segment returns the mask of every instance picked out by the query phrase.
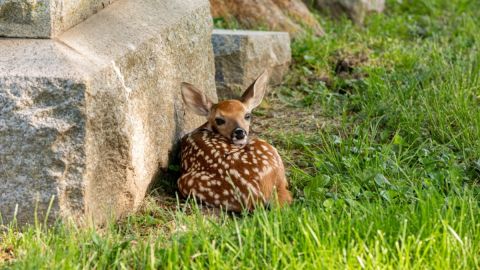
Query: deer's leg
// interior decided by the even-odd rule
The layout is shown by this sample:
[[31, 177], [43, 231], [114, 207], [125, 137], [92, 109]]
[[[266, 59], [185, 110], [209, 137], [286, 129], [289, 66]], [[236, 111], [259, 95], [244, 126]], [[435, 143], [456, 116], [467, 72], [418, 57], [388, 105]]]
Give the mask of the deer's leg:
[[286, 185], [284, 184], [282, 185], [277, 186], [277, 197], [279, 205], [282, 206], [291, 204], [292, 200], [292, 197], [289, 190], [288, 190]]
[[289, 205], [292, 201], [292, 197], [290, 192], [288, 189], [288, 183], [285, 174], [283, 166], [282, 167], [277, 170], [276, 169], [275, 180], [275, 198], [280, 206]]

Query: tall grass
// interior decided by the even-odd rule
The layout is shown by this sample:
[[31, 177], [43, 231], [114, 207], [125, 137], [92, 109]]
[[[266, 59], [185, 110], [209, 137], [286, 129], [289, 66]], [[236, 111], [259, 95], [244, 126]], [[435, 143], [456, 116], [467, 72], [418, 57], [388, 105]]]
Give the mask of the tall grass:
[[[298, 119], [268, 132], [269, 139], [275, 142], [289, 167], [288, 173], [296, 203], [284, 209], [261, 209], [252, 214], [234, 216], [227, 214], [207, 215], [195, 208], [187, 211], [192, 204], [180, 204], [177, 210], [165, 210], [150, 200], [141, 212], [100, 229], [83, 228], [61, 223], [49, 228], [39, 225], [19, 229], [13, 224], [4, 226], [0, 231], [0, 260], [13, 252], [2, 267], [16, 269], [138, 268], [142, 269], [175, 268], [212, 269], [262, 268], [271, 269], [348, 269], [367, 268], [392, 269], [480, 269], [480, 130], [479, 47], [480, 3], [476, 1], [456, 0], [405, 1], [388, 1], [386, 14], [370, 16], [364, 27], [353, 26], [349, 21], [321, 21], [328, 32], [325, 37], [307, 36], [292, 43], [294, 65], [284, 84], [276, 90], [275, 97], [292, 107], [321, 114], [336, 124], [302, 134], [290, 132], [289, 127], [305, 119]], [[338, 71], [338, 63], [346, 59], [355, 62], [347, 72]]]

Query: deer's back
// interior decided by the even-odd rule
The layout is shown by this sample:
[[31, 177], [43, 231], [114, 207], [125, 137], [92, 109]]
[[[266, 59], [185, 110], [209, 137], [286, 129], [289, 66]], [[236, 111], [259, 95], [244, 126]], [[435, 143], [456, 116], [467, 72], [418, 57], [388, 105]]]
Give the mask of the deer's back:
[[244, 207], [251, 208], [255, 202], [265, 203], [269, 200], [274, 187], [279, 184], [286, 184], [283, 165], [282, 161], [275, 148], [263, 140], [255, 138], [251, 139], [249, 143], [242, 147], [232, 144], [222, 136], [205, 129], [199, 129], [185, 136], [181, 143], [181, 156], [182, 176], [179, 180], [179, 188], [182, 194], [186, 196], [190, 194], [211, 205], [222, 206], [230, 210], [239, 211]]

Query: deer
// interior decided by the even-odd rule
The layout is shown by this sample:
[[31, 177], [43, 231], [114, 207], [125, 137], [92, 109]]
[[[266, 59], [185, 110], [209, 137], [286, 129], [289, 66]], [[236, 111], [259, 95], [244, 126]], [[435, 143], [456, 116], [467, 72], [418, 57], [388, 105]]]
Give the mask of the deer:
[[277, 150], [266, 141], [250, 135], [250, 124], [252, 120], [252, 110], [260, 105], [267, 89], [268, 79], [268, 71], [264, 71], [244, 92], [239, 99], [231, 99], [222, 101], [215, 104], [201, 91], [190, 83], [182, 82], [181, 87], [181, 93], [185, 107], [194, 113], [207, 118], [205, 123], [181, 139], [180, 148], [181, 176], [178, 181], [178, 189], [184, 197], [192, 196], [206, 205], [223, 209], [233, 212], [252, 211], [260, 205], [267, 207], [274, 205], [284, 206], [292, 203], [292, 197], [289, 191], [283, 162]]

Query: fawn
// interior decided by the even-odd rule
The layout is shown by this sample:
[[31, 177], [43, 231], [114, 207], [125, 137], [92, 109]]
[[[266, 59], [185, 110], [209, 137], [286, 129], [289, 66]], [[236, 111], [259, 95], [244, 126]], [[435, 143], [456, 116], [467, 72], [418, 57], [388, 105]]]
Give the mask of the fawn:
[[208, 117], [207, 122], [192, 132], [183, 137], [181, 141], [181, 161], [182, 175], [178, 181], [179, 191], [185, 196], [192, 195], [209, 205], [223, 208], [229, 211], [239, 212], [245, 209], [250, 211], [260, 204], [266, 205], [276, 202], [280, 205], [289, 204], [292, 200], [285, 175], [283, 162], [276, 149], [265, 141], [257, 138], [249, 138], [249, 128], [252, 116], [251, 111], [261, 103], [267, 87], [268, 79], [268, 74], [266, 70], [248, 88], [239, 100], [227, 100], [214, 104], [200, 91], [190, 84], [182, 82], [182, 96], [185, 106], [197, 114]]

